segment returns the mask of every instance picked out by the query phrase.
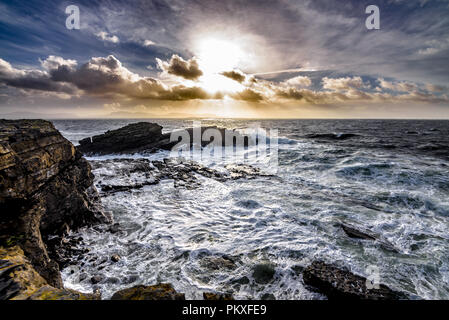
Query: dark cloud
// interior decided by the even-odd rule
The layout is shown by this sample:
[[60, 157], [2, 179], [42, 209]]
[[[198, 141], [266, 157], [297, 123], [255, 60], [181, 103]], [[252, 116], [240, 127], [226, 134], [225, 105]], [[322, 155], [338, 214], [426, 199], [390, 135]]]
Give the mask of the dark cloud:
[[181, 57], [177, 55], [173, 55], [169, 62], [163, 61], [157, 58], [158, 65], [161, 69], [169, 74], [175, 75], [189, 80], [195, 80], [199, 78], [204, 73], [200, 69], [196, 57], [186, 61]]
[[77, 93], [81, 90], [86, 94], [90, 95], [114, 97], [120, 96], [137, 99], [171, 100], [176, 101], [182, 100], [205, 99], [216, 98], [199, 87], [188, 87], [181, 84], [173, 86], [167, 86], [157, 79], [146, 77], [142, 77], [129, 71], [113, 55], [106, 57], [96, 57], [77, 68], [75, 61], [52, 56], [40, 63], [47, 71], [34, 70], [26, 71], [15, 69], [7, 62], [0, 59], [0, 83], [16, 88], [38, 90], [52, 92], [61, 92], [69, 94]]
[[74, 86], [66, 83], [59, 83], [52, 80], [48, 73], [38, 70], [21, 70], [13, 68], [9, 63], [1, 59], [0, 60], [0, 83], [10, 87], [14, 87], [19, 89], [23, 89], [53, 92], [71, 94], [75, 94], [77, 90]]
[[264, 98], [260, 93], [259, 93], [253, 90], [253, 89], [248, 88], [244, 90], [235, 94], [232, 94], [231, 97], [236, 100], [242, 100], [252, 102], [259, 102], [265, 99]]
[[245, 74], [239, 70], [231, 70], [233, 71], [222, 72], [221, 75], [222, 75], [236, 81], [240, 83], [244, 82], [246, 78]]

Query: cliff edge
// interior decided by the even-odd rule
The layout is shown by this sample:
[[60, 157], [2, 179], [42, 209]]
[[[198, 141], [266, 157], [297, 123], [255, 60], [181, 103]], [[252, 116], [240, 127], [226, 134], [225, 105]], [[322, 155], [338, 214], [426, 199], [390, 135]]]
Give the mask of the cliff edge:
[[50, 122], [42, 120], [0, 120], [0, 247], [7, 248], [17, 247], [16, 252], [23, 252], [25, 258], [45, 281], [51, 286], [59, 289], [63, 288], [58, 262], [51, 258], [51, 248], [46, 241], [51, 237], [60, 236], [69, 231], [88, 225], [109, 222], [109, 218], [103, 213], [97, 191], [93, 185], [93, 175], [89, 164], [69, 141], [58, 132]]

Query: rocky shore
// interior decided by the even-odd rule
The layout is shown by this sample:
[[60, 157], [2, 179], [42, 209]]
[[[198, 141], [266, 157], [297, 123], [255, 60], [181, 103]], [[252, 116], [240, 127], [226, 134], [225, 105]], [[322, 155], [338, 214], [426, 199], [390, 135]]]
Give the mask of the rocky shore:
[[[80, 249], [83, 239], [70, 237], [70, 232], [86, 226], [103, 225], [109, 231], [119, 228], [101, 206], [101, 196], [108, 193], [127, 192], [157, 183], [164, 179], [174, 179], [175, 186], [193, 189], [200, 183], [199, 176], [220, 181], [239, 179], [251, 179], [263, 174], [255, 168], [238, 164], [226, 167], [226, 172], [214, 170], [191, 161], [177, 160], [151, 161], [144, 159], [109, 159], [113, 172], [98, 177], [99, 193], [93, 183], [92, 169], [102, 165], [97, 161], [88, 162], [82, 155], [103, 154], [124, 154], [136, 152], [150, 153], [162, 149], [170, 149], [176, 142], [170, 142], [170, 135], [162, 133], [162, 126], [149, 123], [138, 123], [91, 138], [82, 140], [76, 148], [60, 134], [49, 121], [37, 120], [0, 121], [0, 299], [29, 300], [101, 300], [101, 293], [97, 291], [87, 294], [64, 288], [59, 270], [71, 263], [71, 257], [82, 255], [89, 249]], [[406, 295], [382, 285], [377, 289], [367, 289], [367, 279], [335, 265], [314, 260], [309, 266], [293, 270], [310, 290], [319, 292], [330, 299], [408, 299]], [[112, 296], [112, 300], [184, 300], [185, 295], [176, 291], [170, 283], [160, 283], [149, 286], [140, 285], [118, 291]], [[379, 236], [366, 230], [359, 230], [353, 226], [341, 225], [342, 229], [349, 238], [364, 241], [376, 241], [393, 251], [394, 247]], [[269, 284], [276, 275], [275, 265], [267, 264], [254, 265], [252, 274], [248, 276], [261, 285]], [[237, 266], [232, 257], [205, 257], [201, 267], [222, 269], [231, 271]], [[202, 297], [207, 300], [234, 300], [232, 293], [204, 292]], [[123, 175], [128, 178], [118, 185], [114, 179], [114, 175]], [[120, 255], [109, 258], [117, 263], [120, 259]], [[226, 135], [226, 129], [217, 128], [222, 135]], [[264, 295], [264, 299], [274, 299], [273, 295]], [[193, 136], [193, 129], [188, 129], [189, 135]], [[250, 280], [245, 276], [240, 283]]]

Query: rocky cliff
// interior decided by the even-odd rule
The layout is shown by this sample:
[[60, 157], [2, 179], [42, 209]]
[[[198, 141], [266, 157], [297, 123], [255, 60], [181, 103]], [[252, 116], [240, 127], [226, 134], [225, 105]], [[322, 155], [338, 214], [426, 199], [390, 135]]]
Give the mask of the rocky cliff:
[[50, 122], [39, 120], [0, 120], [0, 247], [7, 248], [16, 246], [23, 250], [24, 257], [47, 283], [55, 288], [63, 288], [57, 261], [51, 258], [51, 249], [48, 245], [47, 239], [51, 236], [60, 236], [70, 230], [74, 230], [82, 226], [109, 221], [101, 209], [97, 192], [93, 184], [93, 177], [89, 164], [69, 141], [58, 132]]

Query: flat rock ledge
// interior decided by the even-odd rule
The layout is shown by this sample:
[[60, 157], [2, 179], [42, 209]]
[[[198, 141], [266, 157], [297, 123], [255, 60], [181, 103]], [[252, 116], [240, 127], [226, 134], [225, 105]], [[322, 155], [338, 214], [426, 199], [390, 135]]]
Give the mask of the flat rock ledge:
[[368, 289], [366, 285], [367, 279], [361, 276], [356, 275], [346, 270], [341, 269], [336, 266], [320, 261], [315, 261], [303, 270], [303, 281], [312, 291], [316, 291], [324, 295], [329, 299], [351, 299], [374, 300], [402, 300], [410, 298], [406, 294], [391, 289], [385, 285], [380, 284], [378, 289]]

